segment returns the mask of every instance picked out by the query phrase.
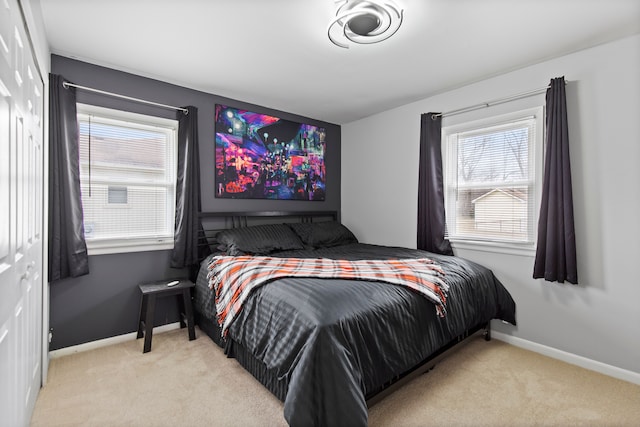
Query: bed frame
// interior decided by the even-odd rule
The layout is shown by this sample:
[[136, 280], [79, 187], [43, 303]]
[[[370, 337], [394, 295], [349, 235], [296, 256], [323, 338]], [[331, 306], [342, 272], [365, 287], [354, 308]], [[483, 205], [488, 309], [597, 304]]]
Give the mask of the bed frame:
[[205, 236], [209, 239], [213, 238], [215, 233], [224, 229], [243, 227], [260, 224], [271, 223], [296, 222], [303, 222], [324, 221], [331, 220], [336, 221], [339, 219], [337, 211], [329, 210], [325, 211], [246, 211], [224, 212], [201, 212], [199, 216], [203, 225], [203, 231]]
[[[328, 210], [326, 211], [245, 211], [223, 212], [200, 212], [200, 218], [203, 226], [201, 243], [210, 247], [215, 241], [215, 234], [224, 229], [244, 227], [255, 225], [279, 223], [332, 221], [340, 220], [337, 211]], [[472, 338], [482, 335], [487, 342], [491, 339], [490, 322], [477, 325], [458, 336], [410, 370], [398, 376], [375, 391], [366, 396], [366, 401], [369, 408], [415, 378], [431, 370], [444, 358], [453, 351], [460, 348]], [[241, 365], [278, 398], [283, 401], [286, 395], [286, 386], [270, 380], [268, 371], [262, 362], [256, 359], [239, 344], [234, 343], [234, 356]], [[196, 315], [196, 323], [215, 341], [220, 344], [212, 335], [212, 329], [199, 323], [199, 317]]]

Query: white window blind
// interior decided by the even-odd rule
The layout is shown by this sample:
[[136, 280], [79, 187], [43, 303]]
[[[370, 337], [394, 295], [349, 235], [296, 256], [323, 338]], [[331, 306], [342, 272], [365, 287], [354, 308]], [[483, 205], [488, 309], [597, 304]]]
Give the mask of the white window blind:
[[472, 124], [443, 129], [443, 155], [446, 221], [447, 221], [446, 237], [454, 241], [502, 242], [533, 245], [535, 239], [536, 215], [535, 210], [539, 181], [536, 171], [539, 164], [536, 154], [541, 140], [541, 112], [532, 116], [530, 110], [527, 116], [521, 114], [486, 120]]
[[176, 166], [176, 141], [177, 121], [78, 104], [78, 117], [80, 140], [80, 166], [82, 199], [84, 214], [85, 236], [90, 253], [102, 253], [157, 249], [172, 247], [174, 227]]

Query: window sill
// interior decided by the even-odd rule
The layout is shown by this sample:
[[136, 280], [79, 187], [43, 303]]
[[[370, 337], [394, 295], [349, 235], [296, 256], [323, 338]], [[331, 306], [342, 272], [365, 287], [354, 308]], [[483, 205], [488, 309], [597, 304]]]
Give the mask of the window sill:
[[453, 249], [469, 250], [513, 255], [531, 257], [535, 257], [535, 245], [522, 245], [505, 243], [491, 242], [468, 241], [464, 240], [450, 240]]
[[137, 252], [142, 252], [164, 250], [169, 250], [173, 249], [174, 245], [173, 241], [165, 241], [161, 242], [145, 240], [137, 240], [132, 242], [116, 241], [105, 241], [99, 242], [95, 241], [87, 243], [88, 256], [98, 255]]

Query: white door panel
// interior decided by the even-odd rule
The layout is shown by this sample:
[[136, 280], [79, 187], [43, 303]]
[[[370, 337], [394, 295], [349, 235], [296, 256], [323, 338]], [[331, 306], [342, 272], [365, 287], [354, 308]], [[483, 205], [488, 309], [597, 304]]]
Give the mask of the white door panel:
[[16, 422], [16, 404], [14, 403], [15, 395], [13, 388], [15, 371], [15, 367], [9, 363], [14, 360], [13, 351], [15, 345], [12, 341], [14, 340], [15, 330], [13, 327], [13, 319], [9, 318], [0, 328], [0, 378], [4, 378], [0, 385], [0, 402], [3, 402], [3, 417], [2, 425], [9, 425]]
[[10, 139], [11, 117], [10, 111], [9, 98], [5, 96], [0, 96], [0, 274], [7, 268], [10, 263], [9, 257], [10, 241], [9, 235], [10, 231], [10, 198], [11, 194], [10, 179]]
[[42, 281], [43, 161], [43, 82], [36, 65], [17, 0], [0, 0], [0, 426], [28, 426], [41, 383], [42, 337]]

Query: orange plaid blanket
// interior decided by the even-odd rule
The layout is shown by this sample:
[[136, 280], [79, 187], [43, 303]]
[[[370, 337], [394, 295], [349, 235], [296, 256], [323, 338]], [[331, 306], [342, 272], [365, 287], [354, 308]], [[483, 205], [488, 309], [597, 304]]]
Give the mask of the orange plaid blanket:
[[380, 260], [360, 260], [354, 261], [319, 258], [282, 258], [258, 256], [216, 256], [210, 261], [208, 274], [209, 286], [215, 293], [215, 301], [218, 320], [224, 337], [229, 326], [242, 308], [244, 302], [252, 290], [270, 281], [285, 277], [296, 277], [379, 281], [404, 286], [422, 295], [436, 305], [437, 312], [442, 318], [445, 314], [445, 306], [448, 287], [444, 280], [444, 271], [429, 258]]

